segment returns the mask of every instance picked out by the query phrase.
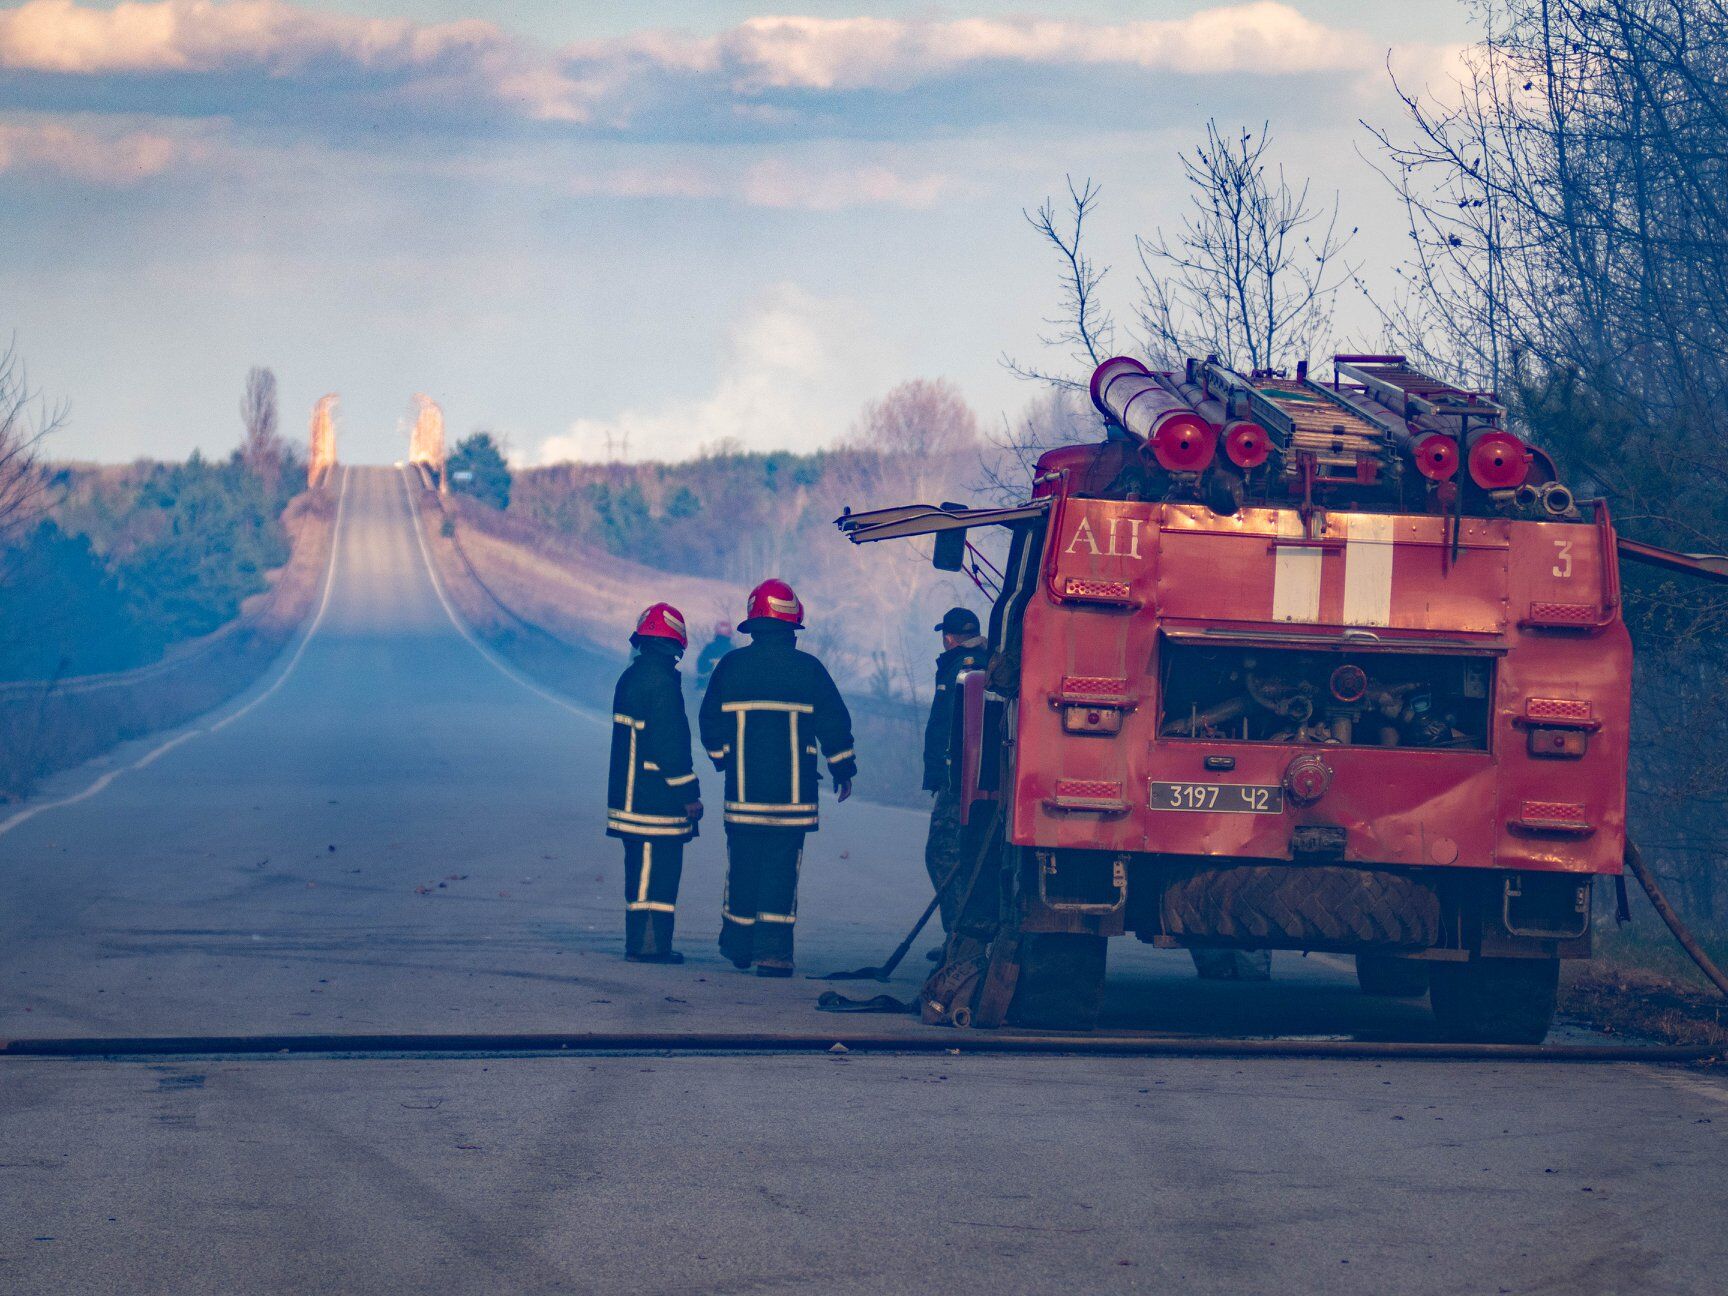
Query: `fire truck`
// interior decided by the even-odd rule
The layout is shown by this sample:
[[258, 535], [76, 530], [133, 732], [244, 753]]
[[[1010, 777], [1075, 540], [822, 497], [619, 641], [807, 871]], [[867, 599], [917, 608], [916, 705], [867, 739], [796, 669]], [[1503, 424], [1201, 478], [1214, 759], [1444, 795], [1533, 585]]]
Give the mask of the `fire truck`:
[[[1525, 1043], [1544, 1039], [1555, 1011], [1559, 961], [1590, 953], [1593, 887], [1622, 873], [1632, 652], [1621, 617], [1617, 537], [1605, 502], [1576, 500], [1546, 454], [1511, 431], [1501, 403], [1422, 374], [1399, 355], [1338, 355], [1323, 382], [1306, 371], [1242, 373], [1211, 357], [1165, 373], [1123, 356], [1099, 366], [1090, 387], [1106, 439], [1043, 454], [1024, 503], [999, 509], [917, 504], [844, 515], [838, 525], [854, 543], [932, 535], [936, 566], [991, 578], [993, 666], [962, 681], [960, 793], [979, 862], [965, 908], [981, 971], [953, 1022], [1088, 1029], [1100, 1010], [1109, 937], [1128, 934], [1159, 947], [1321, 951], [1353, 955], [1364, 992], [1429, 995], [1440, 1030], [1451, 1039]], [[967, 537], [988, 526], [1009, 530], [1005, 565]], [[1683, 557], [1631, 544], [1630, 556], [1685, 565]]]

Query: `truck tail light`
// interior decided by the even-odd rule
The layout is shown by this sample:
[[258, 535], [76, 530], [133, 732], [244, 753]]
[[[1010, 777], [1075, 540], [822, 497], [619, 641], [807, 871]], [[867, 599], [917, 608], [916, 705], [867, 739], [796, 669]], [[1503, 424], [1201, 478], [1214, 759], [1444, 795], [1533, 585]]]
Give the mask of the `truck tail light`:
[[1467, 461], [1472, 480], [1485, 491], [1510, 490], [1522, 483], [1528, 474], [1531, 462], [1530, 451], [1518, 437], [1498, 429], [1491, 429], [1475, 434], [1471, 439]]
[[1528, 754], [1533, 757], [1552, 759], [1580, 759], [1585, 755], [1588, 745], [1588, 732], [1577, 729], [1534, 727], [1528, 731]]
[[1050, 695], [1050, 703], [1061, 711], [1064, 733], [1114, 736], [1121, 731], [1124, 714], [1136, 707], [1136, 700], [1129, 696], [1127, 679], [1123, 677], [1097, 677], [1063, 676], [1060, 690]]

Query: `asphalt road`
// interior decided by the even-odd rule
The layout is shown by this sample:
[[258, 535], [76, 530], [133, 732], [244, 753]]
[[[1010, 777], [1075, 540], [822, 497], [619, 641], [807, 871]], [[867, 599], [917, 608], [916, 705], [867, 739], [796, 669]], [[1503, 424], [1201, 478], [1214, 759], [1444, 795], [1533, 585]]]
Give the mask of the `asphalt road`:
[[[311, 1058], [0, 1062], [0, 1292], [481, 1291], [957, 1291], [1718, 1292], [1728, 1268], [1728, 1080], [1719, 1072], [1648, 1066], [1269, 1060], [702, 1056], [553, 1058]], [[623, 964], [619, 848], [601, 836], [606, 727], [598, 714], [542, 691], [470, 641], [447, 613], [418, 544], [399, 475], [379, 468], [350, 473], [329, 596], [312, 631], [250, 695], [185, 730], [148, 739], [56, 780], [0, 826], [0, 1037], [370, 1031], [923, 1031], [911, 1020], [818, 1015], [814, 983], [740, 976], [716, 954], [721, 845], [714, 831], [691, 849], [681, 910], [682, 969]], [[1422, 1006], [1362, 999], [1340, 961], [1280, 957], [1272, 985], [1201, 985], [1183, 959], [1117, 941], [1107, 1016], [1113, 1026], [1161, 1031], [1421, 1039], [1432, 1033]], [[879, 962], [926, 899], [916, 814], [857, 800], [829, 806], [806, 858], [798, 943], [806, 972]], [[921, 962], [891, 988], [909, 995]]]

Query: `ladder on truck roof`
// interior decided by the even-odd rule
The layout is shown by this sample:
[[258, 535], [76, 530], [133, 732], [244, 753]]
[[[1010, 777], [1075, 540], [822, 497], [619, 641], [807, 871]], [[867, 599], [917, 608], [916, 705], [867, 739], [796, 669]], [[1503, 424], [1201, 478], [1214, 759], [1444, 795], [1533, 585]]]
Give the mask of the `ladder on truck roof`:
[[1446, 416], [1470, 418], [1475, 417], [1497, 424], [1504, 418], [1505, 407], [1486, 394], [1463, 389], [1414, 369], [1403, 355], [1363, 355], [1341, 354], [1334, 357], [1334, 377], [1360, 384], [1373, 399], [1394, 413], [1408, 420]]
[[1297, 474], [1304, 459], [1316, 468], [1316, 481], [1371, 484], [1395, 468], [1399, 430], [1391, 419], [1378, 416], [1308, 378], [1304, 364], [1294, 379], [1260, 372], [1246, 377], [1211, 358], [1195, 367], [1205, 393], [1222, 397], [1232, 413], [1261, 424], [1282, 450], [1287, 472]]

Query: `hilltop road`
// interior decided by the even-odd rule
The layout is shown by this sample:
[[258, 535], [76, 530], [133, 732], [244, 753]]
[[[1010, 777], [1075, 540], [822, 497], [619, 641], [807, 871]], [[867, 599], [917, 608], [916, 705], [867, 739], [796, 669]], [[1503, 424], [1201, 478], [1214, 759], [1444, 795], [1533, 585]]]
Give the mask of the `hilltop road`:
[[[1039, 1292], [1718, 1292], [1728, 1264], [1728, 1079], [1719, 1071], [1622, 1064], [837, 1055], [832, 1056], [348, 1057], [0, 1060], [0, 1292]], [[683, 968], [624, 964], [620, 851], [602, 834], [607, 716], [521, 678], [458, 625], [430, 570], [399, 472], [348, 469], [331, 576], [318, 617], [257, 688], [218, 713], [55, 778], [27, 805], [0, 813], [0, 1038], [288, 1033], [656, 1030], [926, 1033], [911, 1019], [818, 1015], [815, 983], [741, 976], [717, 955], [721, 840], [717, 823], [690, 850], [679, 920]], [[1173, 1032], [1427, 1038], [1421, 1006], [1363, 999], [1342, 961], [1281, 956], [1271, 986], [1201, 985], [1186, 959], [1117, 941], [1107, 1015], [1112, 1026]], [[857, 800], [828, 804], [806, 857], [798, 934], [801, 972], [879, 963], [927, 899], [919, 815]], [[915, 955], [891, 990], [909, 996], [927, 965]]]

